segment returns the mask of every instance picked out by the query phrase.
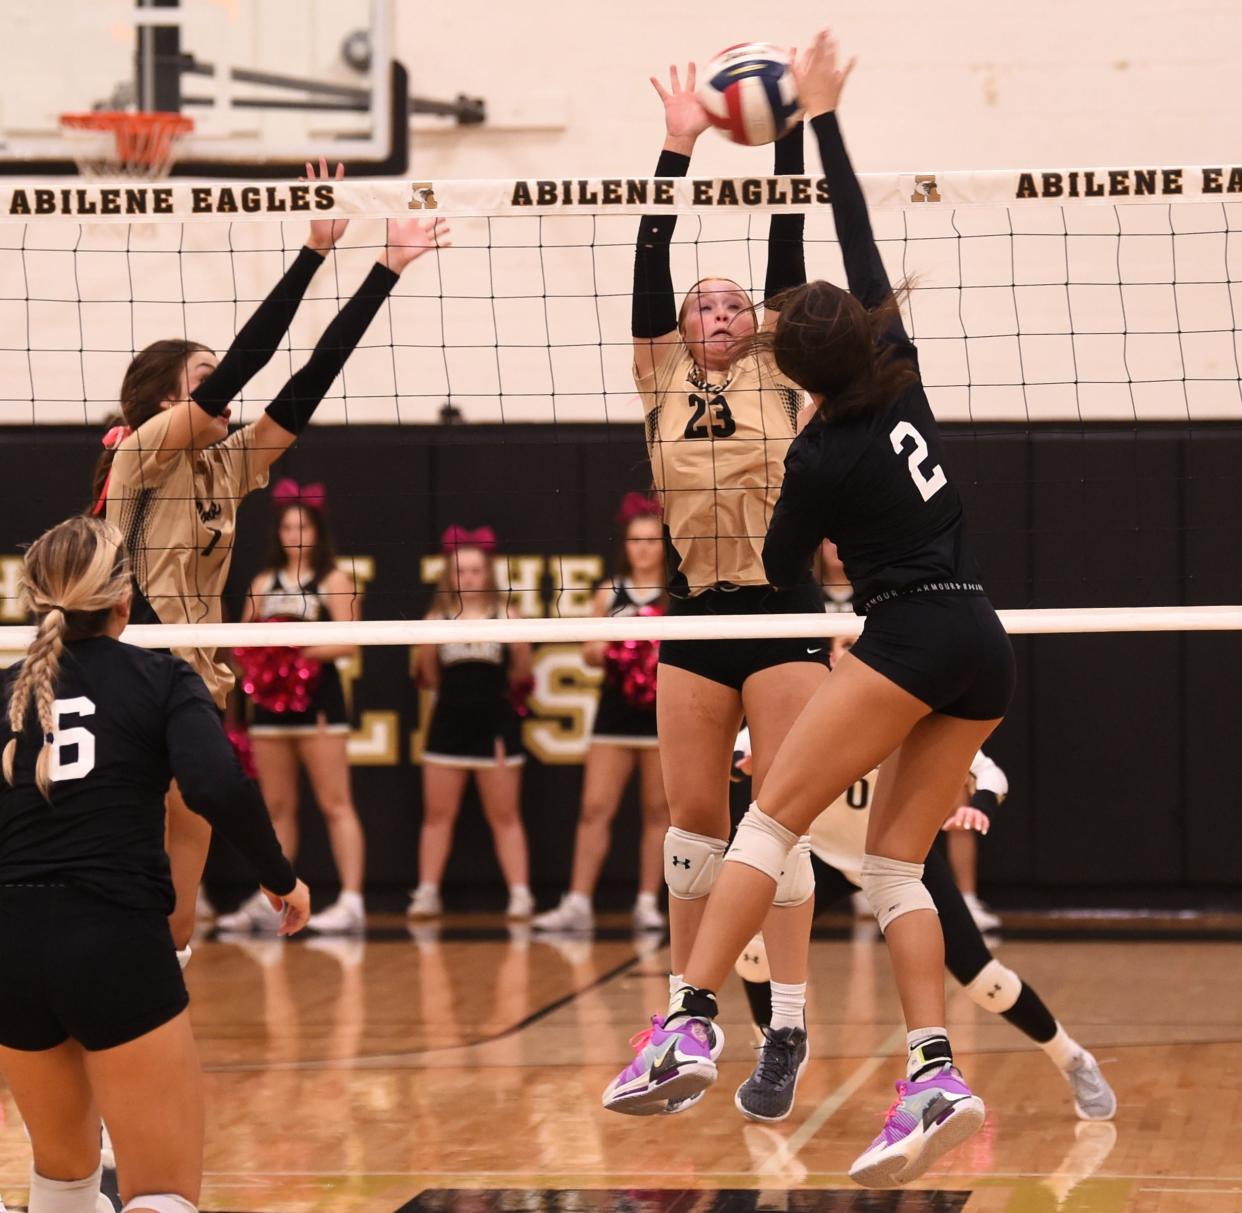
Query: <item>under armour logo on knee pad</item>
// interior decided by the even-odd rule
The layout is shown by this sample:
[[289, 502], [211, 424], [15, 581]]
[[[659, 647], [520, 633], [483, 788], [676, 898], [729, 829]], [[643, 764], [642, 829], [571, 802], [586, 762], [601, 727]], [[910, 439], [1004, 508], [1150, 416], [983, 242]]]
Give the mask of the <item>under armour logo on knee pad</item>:
[[672, 856], [672, 862], [673, 866], [682, 866], [688, 870], [691, 866], [691, 862], [689, 858], [683, 860], [676, 856]]

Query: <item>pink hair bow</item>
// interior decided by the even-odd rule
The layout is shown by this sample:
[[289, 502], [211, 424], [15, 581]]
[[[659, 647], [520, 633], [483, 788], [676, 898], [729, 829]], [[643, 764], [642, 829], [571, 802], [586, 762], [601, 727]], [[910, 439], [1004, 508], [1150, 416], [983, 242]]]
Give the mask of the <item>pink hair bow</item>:
[[318, 482], [299, 485], [297, 481], [291, 478], [283, 478], [273, 486], [271, 495], [274, 502], [278, 507], [297, 506], [307, 506], [323, 512], [326, 507], [326, 489], [324, 483]]
[[120, 424], [110, 428], [103, 437], [102, 444], [105, 448], [113, 450], [134, 433], [133, 429], [127, 425]]
[[486, 552], [492, 552], [497, 546], [497, 538], [493, 529], [487, 526], [482, 526], [472, 531], [454, 523], [444, 531], [441, 537], [442, 550], [446, 554], [450, 554], [464, 547], [474, 547]]
[[657, 500], [643, 493], [632, 491], [625, 494], [621, 502], [617, 516], [617, 523], [622, 526], [626, 526], [634, 519], [638, 517], [649, 517], [660, 518], [662, 514], [661, 505]]

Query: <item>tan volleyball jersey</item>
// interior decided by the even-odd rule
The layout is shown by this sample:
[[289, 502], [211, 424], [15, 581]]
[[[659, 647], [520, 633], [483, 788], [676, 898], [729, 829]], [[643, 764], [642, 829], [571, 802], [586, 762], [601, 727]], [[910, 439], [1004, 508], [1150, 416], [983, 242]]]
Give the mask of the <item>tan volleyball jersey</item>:
[[747, 356], [737, 362], [727, 377], [716, 372], [714, 385], [699, 376], [687, 345], [678, 340], [649, 375], [634, 375], [644, 406], [647, 442], [655, 488], [661, 499], [668, 537], [676, 553], [676, 568], [670, 569], [670, 590], [679, 596], [694, 595], [722, 582], [740, 586], [767, 584], [762, 558], [764, 539], [783, 482], [785, 454], [796, 432], [796, 419], [803, 400], [801, 389], [780, 374], [768, 357]]
[[[174, 451], [163, 463], [158, 454], [171, 419], [171, 410], [165, 410], [141, 426], [115, 450], [105, 516], [123, 531], [133, 566], [136, 588], [133, 622], [221, 623], [221, 600], [231, 561], [237, 509], [243, 497], [268, 483], [268, 468], [255, 460], [254, 425], [241, 428], [220, 443], [198, 451]], [[235, 681], [227, 665], [217, 658], [215, 649], [173, 649], [200, 674], [219, 707]]]

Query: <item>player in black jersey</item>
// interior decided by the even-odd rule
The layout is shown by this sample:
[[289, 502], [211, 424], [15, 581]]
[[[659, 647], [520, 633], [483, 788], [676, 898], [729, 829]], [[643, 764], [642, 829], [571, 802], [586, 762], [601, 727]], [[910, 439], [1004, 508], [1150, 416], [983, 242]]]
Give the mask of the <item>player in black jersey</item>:
[[[604, 670], [590, 743], [583, 766], [582, 794], [569, 888], [556, 907], [534, 917], [533, 927], [543, 931], [588, 931], [594, 929], [592, 899], [610, 843], [613, 822], [632, 774], [637, 776], [642, 822], [639, 850], [639, 886], [632, 914], [634, 930], [662, 930], [666, 922], [657, 905], [663, 878], [663, 844], [669, 821], [657, 738], [654, 663], [659, 651], [658, 641], [610, 645], [590, 641], [581, 648], [584, 663]], [[616, 522], [624, 530], [613, 575], [598, 586], [593, 607], [597, 616], [629, 616], [664, 613], [667, 599], [660, 504], [646, 494], [631, 492], [624, 497]]]
[[766, 779], [736, 833], [699, 931], [673, 1012], [605, 1093], [605, 1105], [642, 1114], [665, 1100], [705, 1090], [717, 1077], [707, 1024], [716, 1012], [714, 991], [763, 919], [790, 852], [821, 811], [859, 778], [882, 763], [867, 839], [861, 882], [888, 942], [909, 1033], [908, 1073], [882, 1131], [850, 1169], [865, 1186], [890, 1186], [911, 1180], [982, 1125], [985, 1109], [955, 1069], [944, 1024], [943, 939], [934, 904], [921, 879], [924, 859], [965, 781], [970, 762], [1006, 711], [1014, 683], [1013, 649], [982, 589], [965, 539], [960, 499], [945, 473], [936, 425], [920, 381], [917, 360], [872, 234], [863, 194], [847, 157], [834, 110], [851, 65], [841, 68], [832, 36], [824, 31], [794, 64], [799, 93], [819, 145], [850, 290], [819, 280], [785, 293], [774, 329], [760, 336], [782, 373], [810, 392], [816, 414], [790, 446], [782, 491], [764, 546], [768, 579], [777, 587], [799, 581], [823, 537], [834, 539], [867, 626], [852, 653], [843, 657], [788, 734]]
[[110, 1128], [126, 1213], [193, 1213], [201, 1185], [204, 1115], [200, 1070], [168, 918], [174, 896], [164, 844], [165, 791], [175, 776], [188, 805], [206, 818], [250, 860], [274, 905], [283, 909], [282, 935], [300, 930], [309, 915], [309, 895], [280, 850], [257, 787], [243, 776], [202, 678], [180, 659], [119, 643], [132, 603], [130, 570], [120, 531], [104, 521], [78, 517], [56, 526], [32, 545], [24, 560], [22, 596], [39, 623], [26, 660], [4, 673], [1, 735], [4, 781], [0, 786], [0, 965], [7, 985], [0, 1007], [0, 1067], [29, 1131], [34, 1159], [29, 1207], [35, 1213], [91, 1213], [111, 1206], [100, 1194], [100, 1116]]

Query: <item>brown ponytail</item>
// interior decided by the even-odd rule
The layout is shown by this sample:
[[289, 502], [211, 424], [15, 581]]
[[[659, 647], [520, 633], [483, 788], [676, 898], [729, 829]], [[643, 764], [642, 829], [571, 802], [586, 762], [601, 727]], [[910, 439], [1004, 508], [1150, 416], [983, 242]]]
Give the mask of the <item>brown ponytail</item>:
[[17, 746], [33, 702], [43, 741], [35, 769], [36, 784], [46, 800], [50, 798], [51, 741], [54, 728], [54, 702], [65, 643], [97, 635], [103, 632], [112, 609], [129, 594], [130, 574], [120, 530], [105, 521], [79, 516], [67, 520], [42, 535], [26, 552], [20, 586], [21, 601], [38, 619], [38, 630], [13, 687], [6, 713], [13, 736], [3, 751], [2, 767], [5, 780], [12, 785]]
[[790, 289], [768, 302], [771, 310], [780, 312], [775, 327], [756, 334], [749, 344], [752, 351], [769, 353], [782, 374], [808, 391], [822, 395], [819, 413], [826, 421], [887, 406], [903, 389], [918, 379], [916, 369], [890, 344], [880, 344], [880, 338], [900, 316], [900, 300], [909, 292], [906, 283], [872, 310], [865, 307], [852, 293], [821, 279]]
[[[189, 357], [196, 352], [210, 352], [207, 347], [199, 343], [182, 339], [162, 339], [151, 344], [134, 356], [123, 378], [119, 394], [120, 414], [109, 419], [108, 427], [123, 424], [134, 430], [158, 414], [164, 401], [177, 398], [181, 388], [181, 376]], [[102, 512], [102, 502], [115, 451], [109, 447], [100, 455], [93, 473], [92, 496], [92, 510], [96, 513]]]

